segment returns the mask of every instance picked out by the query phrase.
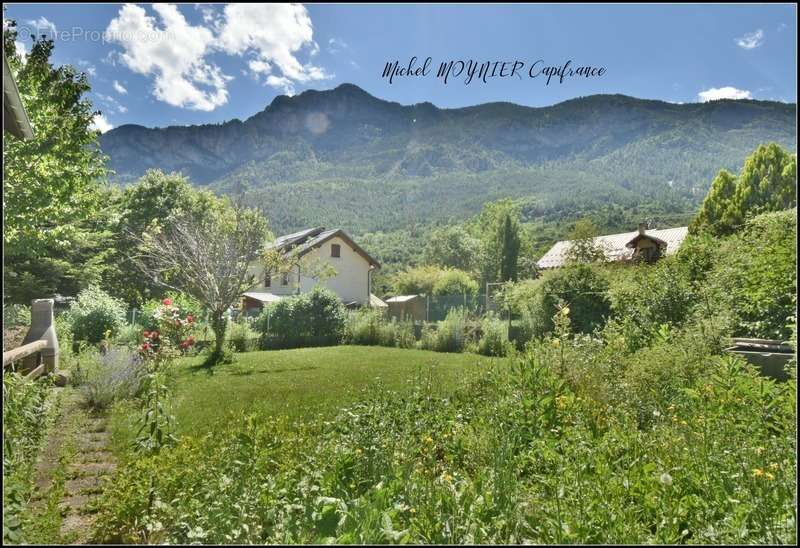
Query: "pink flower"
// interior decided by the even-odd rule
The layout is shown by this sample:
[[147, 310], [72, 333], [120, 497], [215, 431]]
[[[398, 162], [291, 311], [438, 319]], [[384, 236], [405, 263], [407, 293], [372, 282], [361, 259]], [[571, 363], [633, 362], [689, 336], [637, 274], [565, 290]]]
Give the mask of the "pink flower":
[[161, 302], [166, 306], [171, 306], [173, 302], [170, 298], [166, 298]]

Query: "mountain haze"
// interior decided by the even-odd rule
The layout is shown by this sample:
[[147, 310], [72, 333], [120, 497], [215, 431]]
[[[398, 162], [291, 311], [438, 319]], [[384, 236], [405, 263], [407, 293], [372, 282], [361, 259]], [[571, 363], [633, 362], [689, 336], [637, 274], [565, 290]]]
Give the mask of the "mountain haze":
[[406, 106], [376, 98], [356, 86], [346, 83], [328, 91], [307, 91], [293, 97], [279, 96], [266, 108], [245, 121], [233, 120], [222, 124], [152, 129], [134, 125], [121, 126], [102, 135], [100, 142], [119, 183], [129, 183], [150, 168], [184, 172], [195, 184], [244, 197], [246, 202], [262, 208], [276, 231], [289, 231], [309, 225], [341, 225], [356, 234], [376, 230], [391, 230], [419, 222], [463, 218], [477, 212], [485, 201], [509, 196], [523, 200], [530, 218], [588, 209], [607, 201], [633, 207], [658, 204], [656, 211], [691, 211], [703, 197], [714, 174], [722, 167], [738, 171], [747, 155], [761, 142], [774, 141], [794, 151], [796, 147], [796, 105], [776, 102], [724, 100], [706, 103], [676, 104], [617, 95], [600, 95], [578, 98], [547, 107], [535, 108], [508, 103], [489, 103], [466, 108], [441, 109], [429, 103]]

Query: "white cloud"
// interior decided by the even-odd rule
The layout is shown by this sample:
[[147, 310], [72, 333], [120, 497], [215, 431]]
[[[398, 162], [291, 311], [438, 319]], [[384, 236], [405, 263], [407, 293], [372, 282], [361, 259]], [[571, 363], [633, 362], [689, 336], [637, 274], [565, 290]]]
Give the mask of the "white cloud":
[[762, 29], [759, 29], [751, 33], [745, 33], [742, 37], [735, 39], [736, 44], [740, 47], [748, 50], [756, 48], [762, 45], [764, 37], [764, 33]]
[[16, 52], [21, 58], [24, 64], [26, 60], [28, 52], [25, 44], [15, 39], [14, 43]]
[[154, 4], [153, 8], [159, 16], [161, 26], [157, 26], [155, 18], [148, 16], [143, 8], [135, 5], [127, 4], [121, 8], [117, 17], [111, 21], [105, 33], [106, 41], [119, 43], [125, 51], [120, 55], [120, 61], [133, 71], [141, 74], [154, 76], [154, 96], [170, 105], [205, 111], [210, 111], [226, 103], [229, 98], [225, 83], [232, 78], [225, 75], [217, 65], [206, 61], [204, 57], [210, 50], [214, 41], [213, 33], [208, 28], [190, 25], [174, 5]]
[[752, 99], [752, 95], [750, 91], [737, 89], [731, 86], [725, 86], [727, 87], [715, 88], [711, 88], [698, 93], [698, 98], [700, 102], [705, 102], [723, 99]]
[[55, 35], [57, 30], [55, 24], [43, 16], [35, 20], [26, 20], [25, 23], [31, 27], [29, 30], [34, 34], [38, 35], [43, 34], [51, 36]]
[[77, 64], [84, 69], [86, 73], [93, 77], [95, 77], [97, 73], [96, 71], [96, 67], [88, 61], [84, 60], [78, 60]]
[[90, 128], [104, 133], [110, 130], [114, 127], [102, 114], [97, 114], [94, 118]]
[[[257, 60], [247, 63], [252, 72], [267, 76], [266, 81], [267, 85], [286, 89], [296, 84], [329, 78], [323, 69], [310, 63], [302, 64], [295, 54], [305, 47], [309, 47], [312, 57], [319, 48], [313, 40], [313, 29], [311, 20], [305, 7], [297, 4], [227, 4], [224, 9], [224, 20], [219, 26], [218, 47], [229, 54], [242, 55], [252, 52]], [[276, 68], [280, 75], [276, 74]]]
[[114, 80], [113, 83], [113, 87], [118, 93], [123, 95], [127, 94], [127, 89], [120, 83], [116, 80]]
[[349, 49], [349, 46], [344, 40], [336, 38], [330, 38], [328, 42], [328, 50], [330, 54], [335, 54], [343, 50]]
[[207, 60], [207, 56], [220, 51], [231, 55], [248, 56], [247, 73], [266, 84], [294, 94], [295, 85], [333, 77], [321, 67], [300, 61], [297, 53], [304, 52], [313, 58], [321, 49], [313, 39], [312, 23], [306, 8], [298, 4], [227, 4], [221, 12], [207, 5], [196, 4], [194, 8], [202, 13], [203, 23], [197, 26], [190, 25], [175, 5], [152, 5], [159, 18], [148, 15], [144, 8], [126, 3], [106, 29], [105, 40], [121, 45], [124, 51], [114, 57], [109, 57], [104, 61], [113, 64], [118, 61], [137, 73], [154, 77], [153, 95], [158, 99], [174, 106], [210, 111], [226, 103], [228, 99], [227, 82], [233, 78], [224, 74], [216, 64]]

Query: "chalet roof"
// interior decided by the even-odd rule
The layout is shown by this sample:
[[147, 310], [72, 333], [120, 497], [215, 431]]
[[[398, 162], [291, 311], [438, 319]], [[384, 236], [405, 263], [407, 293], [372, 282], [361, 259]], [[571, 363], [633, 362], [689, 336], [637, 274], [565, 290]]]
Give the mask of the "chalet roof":
[[380, 264], [361, 247], [352, 240], [341, 228], [329, 229], [326, 230], [325, 227], [314, 227], [286, 235], [280, 236], [274, 241], [270, 247], [274, 249], [278, 249], [286, 253], [291, 251], [301, 256], [318, 247], [328, 240], [336, 236], [340, 237], [348, 243], [354, 251], [363, 257], [372, 266], [376, 268], [380, 268]]
[[[644, 235], [637, 231], [600, 236], [593, 239], [594, 243], [603, 250], [608, 261], [621, 261], [628, 260], [632, 257], [636, 242], [641, 237], [647, 237], [656, 241], [665, 246], [665, 255], [675, 254], [688, 233], [688, 227], [677, 227], [668, 229], [652, 230], [647, 230]], [[567, 254], [573, 241], [567, 240], [558, 242], [536, 263], [540, 269], [554, 268], [562, 266], [567, 262]], [[629, 248], [628, 244], [633, 244]]]

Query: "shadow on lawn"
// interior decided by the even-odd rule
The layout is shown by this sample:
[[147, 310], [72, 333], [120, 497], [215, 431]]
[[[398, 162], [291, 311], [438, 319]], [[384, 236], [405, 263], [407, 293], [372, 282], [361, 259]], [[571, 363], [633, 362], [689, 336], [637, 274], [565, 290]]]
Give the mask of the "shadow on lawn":
[[270, 374], [287, 372], [313, 370], [320, 368], [317, 366], [306, 366], [304, 367], [288, 368], [268, 369], [258, 370], [239, 368], [234, 368], [230, 371], [231, 375], [242, 376], [247, 376], [257, 374]]

